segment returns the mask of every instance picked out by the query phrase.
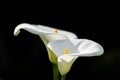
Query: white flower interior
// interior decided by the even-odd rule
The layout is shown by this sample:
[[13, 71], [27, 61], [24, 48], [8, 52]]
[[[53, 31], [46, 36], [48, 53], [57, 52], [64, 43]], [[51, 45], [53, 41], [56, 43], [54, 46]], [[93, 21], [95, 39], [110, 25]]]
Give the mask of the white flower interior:
[[49, 42], [47, 46], [55, 53], [58, 57], [64, 54], [65, 47], [66, 49], [67, 47], [69, 51], [68, 56], [69, 54], [78, 53], [79, 52], [77, 48], [78, 47], [76, 47], [72, 44], [70, 40], [66, 39], [68, 40], [61, 40]]

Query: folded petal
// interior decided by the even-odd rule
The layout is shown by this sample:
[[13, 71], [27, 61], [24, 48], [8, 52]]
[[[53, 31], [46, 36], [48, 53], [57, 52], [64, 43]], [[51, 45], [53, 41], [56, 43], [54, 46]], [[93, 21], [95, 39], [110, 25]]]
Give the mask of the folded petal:
[[58, 59], [58, 66], [60, 74], [63, 75], [67, 74], [70, 70], [72, 66], [72, 65], [74, 62], [78, 57], [79, 56], [75, 56], [65, 55], [61, 55]]
[[25, 23], [21, 23], [23, 24], [20, 24], [16, 27], [14, 31], [14, 35], [16, 36], [20, 33], [20, 29], [23, 29], [31, 33], [38, 35], [40, 35], [44, 33], [48, 33], [50, 32], [40, 30], [39, 28], [32, 25]]
[[[70, 39], [78, 38], [77, 37], [77, 35], [75, 33], [63, 30], [59, 29], [58, 28], [58, 33], [56, 34], [60, 34], [65, 36], [69, 38]], [[40, 30], [45, 31], [52, 33], [55, 33], [53, 32], [55, 28], [41, 25], [33, 25], [39, 28]]]
[[85, 57], [90, 56], [97, 56], [102, 55], [104, 51], [103, 47], [99, 44], [91, 40], [85, 39], [73, 39], [71, 43], [71, 41], [67, 39], [68, 40], [62, 40], [49, 42], [47, 46], [55, 53], [58, 57], [64, 53], [65, 52], [63, 52], [65, 48], [68, 48], [69, 50], [69, 54], [67, 55], [81, 56], [87, 56]]
[[[20, 24], [16, 27], [14, 31], [14, 35], [16, 36], [20, 33], [20, 29], [23, 29], [29, 31], [29, 32], [37, 35], [41, 35], [42, 33], [46, 34], [44, 33], [54, 33], [54, 29], [56, 29], [51, 27], [40, 25], [32, 25], [27, 23], [23, 23], [21, 24]], [[77, 38], [76, 34], [75, 34], [71, 32], [58, 29], [58, 34], [64, 35], [65, 36], [71, 39], [76, 38]]]
[[75, 54], [71, 54], [69, 55], [73, 55], [86, 56], [97, 56], [102, 55], [104, 51], [103, 47], [99, 44], [91, 40], [85, 39], [75, 39], [71, 42], [73, 42], [74, 45], [75, 43], [75, 45], [79, 51], [80, 52]]

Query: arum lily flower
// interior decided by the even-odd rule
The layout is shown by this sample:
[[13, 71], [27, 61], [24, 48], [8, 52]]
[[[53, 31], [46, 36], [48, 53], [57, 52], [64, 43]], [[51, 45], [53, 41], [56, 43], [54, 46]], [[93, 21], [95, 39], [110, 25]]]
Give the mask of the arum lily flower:
[[67, 39], [67, 38], [71, 40], [77, 38], [77, 37], [74, 33], [67, 31], [62, 30], [50, 27], [41, 25], [34, 25], [26, 23], [21, 23], [23, 24], [20, 24], [16, 27], [14, 31], [14, 35], [17, 36], [20, 32], [21, 29], [23, 29], [33, 34], [35, 34], [39, 36], [40, 36], [40, 37], [44, 43], [47, 49], [49, 57], [49, 59], [51, 62], [56, 64], [56, 59], [57, 57], [50, 51], [49, 50], [46, 45], [47, 45], [48, 42], [58, 40]]
[[61, 80], [64, 80], [66, 74], [70, 71], [71, 67], [75, 60], [79, 57], [87, 57], [98, 56], [102, 55], [104, 51], [101, 45], [91, 40], [85, 39], [74, 39], [71, 41], [68, 39], [64, 40], [61, 40], [49, 42], [47, 46], [48, 46], [48, 47], [58, 58], [57, 63], [58, 61], [58, 66], [60, 74], [62, 75]]
[[58, 75], [59, 77], [58, 70], [58, 66], [56, 66], [57, 64], [57, 57], [47, 46], [48, 42], [59, 40], [70, 39], [70, 40], [78, 38], [77, 37], [74, 33], [67, 31], [66, 31], [54, 28], [41, 25], [34, 25], [26, 23], [21, 23], [23, 24], [20, 24], [16, 27], [14, 31], [14, 35], [17, 36], [20, 32], [21, 29], [23, 29], [33, 34], [37, 35], [41, 38], [44, 43], [46, 47], [48, 52], [48, 56], [51, 63], [53, 63], [54, 78], [54, 80], [58, 80]]

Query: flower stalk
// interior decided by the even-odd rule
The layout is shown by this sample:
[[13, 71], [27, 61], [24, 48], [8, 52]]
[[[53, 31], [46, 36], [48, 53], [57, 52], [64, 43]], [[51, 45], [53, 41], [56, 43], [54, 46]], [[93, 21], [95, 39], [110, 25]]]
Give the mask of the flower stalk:
[[55, 64], [53, 64], [53, 80], [59, 80], [59, 73], [58, 66]]
[[61, 80], [65, 80], [66, 76], [67, 75], [61, 75]]

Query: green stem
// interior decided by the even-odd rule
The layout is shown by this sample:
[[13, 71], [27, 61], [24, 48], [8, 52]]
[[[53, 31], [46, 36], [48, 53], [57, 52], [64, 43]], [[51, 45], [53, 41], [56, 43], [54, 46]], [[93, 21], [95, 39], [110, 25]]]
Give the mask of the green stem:
[[58, 66], [55, 64], [53, 64], [53, 80], [59, 80], [59, 75]]
[[66, 75], [61, 75], [61, 80], [65, 80]]

